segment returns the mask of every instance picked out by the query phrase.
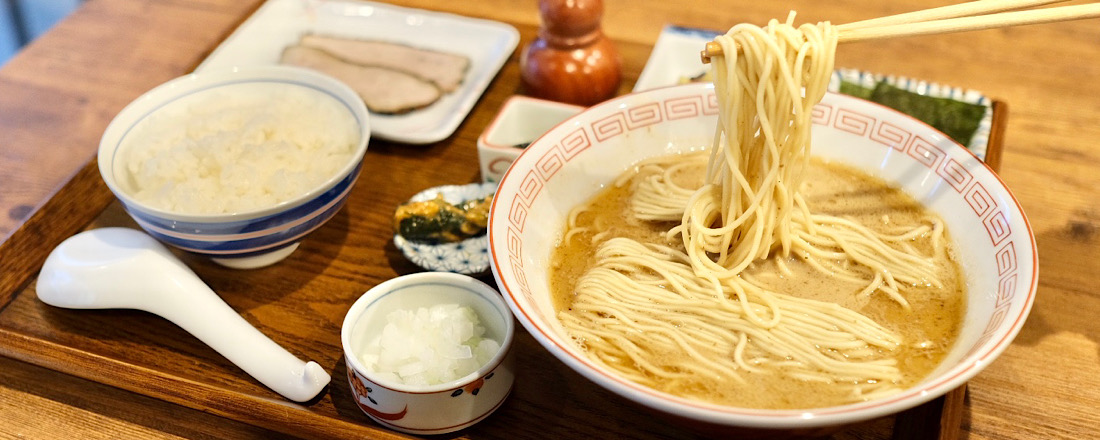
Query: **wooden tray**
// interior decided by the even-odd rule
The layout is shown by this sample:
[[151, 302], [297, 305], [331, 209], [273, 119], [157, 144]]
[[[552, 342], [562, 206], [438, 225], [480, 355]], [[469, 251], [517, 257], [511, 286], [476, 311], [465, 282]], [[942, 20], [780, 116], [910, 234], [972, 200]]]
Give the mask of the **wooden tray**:
[[[49, 307], [36, 299], [34, 278], [50, 250], [66, 238], [82, 230], [107, 226], [134, 226], [102, 182], [95, 161], [87, 164], [0, 247], [0, 355], [240, 421], [305, 438], [402, 438], [407, 436], [379, 427], [359, 411], [351, 400], [338, 333], [345, 311], [363, 291], [389, 278], [417, 271], [391, 244], [390, 216], [394, 207], [415, 193], [431, 186], [477, 181], [476, 139], [508, 96], [520, 92], [517, 57], [515, 53], [457, 133], [439, 144], [417, 147], [371, 141], [362, 176], [346, 206], [330, 222], [310, 235], [290, 258], [272, 267], [247, 271], [232, 270], [186, 254], [180, 257], [251, 324], [301, 358], [320, 362], [334, 378], [327, 392], [307, 405], [290, 404], [179, 328], [155, 315], [129, 310], [79, 311]], [[619, 397], [597, 387], [556, 360], [519, 326], [515, 340], [517, 380], [513, 394], [498, 412], [474, 427], [445, 437], [492, 438], [684, 438], [688, 434]], [[954, 438], [965, 415], [965, 388], [900, 415], [873, 420], [832, 436], [837, 439], [902, 438]], [[643, 45], [619, 44], [625, 62], [623, 92], [632, 86], [650, 49]], [[988, 160], [995, 168], [999, 162], [1006, 107], [997, 102]], [[523, 42], [530, 41], [535, 29], [521, 26]]]

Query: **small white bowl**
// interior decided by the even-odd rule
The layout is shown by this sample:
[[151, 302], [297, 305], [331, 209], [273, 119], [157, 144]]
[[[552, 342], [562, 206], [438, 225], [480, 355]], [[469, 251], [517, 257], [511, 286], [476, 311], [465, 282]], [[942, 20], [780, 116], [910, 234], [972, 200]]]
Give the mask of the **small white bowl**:
[[510, 165], [523, 151], [526, 145], [530, 143], [562, 121], [582, 111], [584, 107], [523, 96], [515, 95], [507, 100], [496, 117], [478, 139], [478, 152], [483, 182], [499, 182]]
[[[469, 276], [443, 272], [425, 272], [398, 277], [382, 283], [369, 290], [356, 301], [347, 313], [342, 325], [341, 339], [353, 398], [360, 409], [379, 424], [403, 432], [421, 435], [448, 433], [468, 427], [486, 418], [501, 406], [511, 391], [514, 381], [513, 358], [511, 351], [514, 329], [512, 314], [498, 292], [490, 286]], [[367, 370], [359, 358], [371, 336], [378, 334], [386, 324], [386, 316], [394, 310], [427, 307], [440, 304], [458, 304], [473, 309], [486, 329], [486, 337], [500, 342], [500, 351], [473, 373], [454, 381], [428, 386], [412, 386], [379, 379], [378, 375]]]
[[[210, 257], [220, 264], [236, 268], [255, 268], [275, 263], [289, 255], [305, 235], [319, 227], [339, 211], [359, 176], [370, 135], [368, 112], [361, 98], [346, 85], [330, 77], [310, 70], [286, 66], [256, 66], [211, 70], [176, 78], [147, 92], [125, 107], [112, 121], [102, 137], [98, 153], [98, 164], [103, 179], [131, 216], [146, 232], [161, 241], [186, 251]], [[188, 101], [219, 93], [231, 93], [240, 87], [271, 83], [280, 87], [300, 87], [334, 99], [345, 108], [355, 124], [358, 140], [351, 158], [340, 170], [321, 184], [295, 197], [266, 208], [223, 214], [188, 214], [161, 209], [135, 199], [128, 187], [129, 177], [125, 166], [130, 149], [142, 148], [137, 142], [126, 143], [127, 139], [143, 122], [169, 109], [180, 108]]]

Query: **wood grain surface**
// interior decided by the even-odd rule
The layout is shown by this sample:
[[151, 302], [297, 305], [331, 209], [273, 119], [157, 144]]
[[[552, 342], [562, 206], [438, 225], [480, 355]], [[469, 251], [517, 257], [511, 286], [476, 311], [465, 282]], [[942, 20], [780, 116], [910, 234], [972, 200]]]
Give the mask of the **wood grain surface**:
[[[427, 186], [477, 181], [476, 140], [508, 96], [521, 92], [516, 51], [454, 136], [433, 145], [409, 146], [372, 140], [363, 177], [353, 193], [354, 202], [304, 242], [299, 252], [279, 265], [255, 271], [231, 271], [194, 258], [187, 262], [248, 320], [295, 353], [332, 368], [334, 384], [326, 395], [305, 409], [290, 406], [178, 328], [151, 315], [129, 311], [71, 311], [49, 308], [32, 297], [34, 270], [55, 242], [85, 227], [129, 222], [96, 177], [92, 157], [106, 123], [129, 101], [155, 85], [190, 71], [261, 3], [257, 0], [92, 0], [0, 69], [0, 250], [0, 354], [0, 406], [0, 438], [227, 438], [338, 437], [367, 428], [378, 438], [405, 438], [391, 431], [379, 430], [349, 402], [334, 324], [360, 292], [395, 275], [417, 271], [389, 244], [389, 215], [395, 205]], [[1100, 300], [1089, 276], [1099, 270], [1100, 168], [1095, 143], [1100, 137], [1100, 27], [1093, 21], [846, 45], [838, 52], [838, 65], [974, 88], [1011, 105], [999, 171], [1030, 217], [1040, 249], [1040, 290], [1032, 314], [1014, 344], [963, 392], [945, 398], [964, 439], [1087, 439], [1100, 437], [1100, 319]], [[684, 438], [686, 433], [591, 385], [555, 360], [523, 331], [517, 335], [517, 363], [531, 368], [520, 372], [514, 394], [501, 410], [477, 426], [447, 438]], [[662, 26], [667, 23], [721, 29], [742, 21], [761, 22], [797, 9], [801, 19], [845, 22], [950, 3], [937, 0], [885, 1], [874, 0], [761, 2], [745, 0], [605, 0], [604, 28], [624, 57], [622, 93], [632, 87]], [[539, 20], [534, 1], [491, 0], [459, 2], [401, 0], [399, 4], [512, 22], [522, 33], [521, 46], [533, 38]], [[832, 436], [836, 440], [901, 438], [892, 416], [856, 426]], [[287, 411], [309, 412], [288, 424]], [[82, 371], [82, 379], [58, 371]]]

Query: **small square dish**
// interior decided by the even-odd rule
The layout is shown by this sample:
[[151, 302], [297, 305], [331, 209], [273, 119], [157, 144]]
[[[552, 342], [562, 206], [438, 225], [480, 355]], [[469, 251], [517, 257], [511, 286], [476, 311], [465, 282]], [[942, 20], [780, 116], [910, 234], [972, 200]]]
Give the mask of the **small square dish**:
[[466, 116], [519, 43], [519, 33], [514, 27], [500, 22], [363, 1], [268, 0], [214, 51], [196, 70], [247, 65], [277, 64], [284, 48], [296, 43], [303, 35], [314, 33], [351, 39], [383, 41], [465, 56], [470, 62], [461, 86], [427, 107], [407, 113], [394, 115], [371, 113], [371, 136], [411, 144], [424, 144], [436, 142], [450, 136]]
[[527, 145], [566, 119], [580, 112], [584, 107], [545, 100], [519, 95], [515, 95], [507, 100], [498, 114], [478, 139], [478, 153], [483, 183], [498, 182], [511, 164], [523, 151]]
[[[916, 79], [879, 74], [852, 69], [838, 68], [830, 80], [829, 91], [855, 96], [893, 108], [916, 117], [943, 132], [965, 146], [979, 158], [985, 161], [994, 124], [993, 101], [980, 92]], [[663, 29], [633, 90], [640, 91], [688, 82], [707, 73], [710, 69], [700, 61], [699, 51], [721, 31], [667, 25]]]

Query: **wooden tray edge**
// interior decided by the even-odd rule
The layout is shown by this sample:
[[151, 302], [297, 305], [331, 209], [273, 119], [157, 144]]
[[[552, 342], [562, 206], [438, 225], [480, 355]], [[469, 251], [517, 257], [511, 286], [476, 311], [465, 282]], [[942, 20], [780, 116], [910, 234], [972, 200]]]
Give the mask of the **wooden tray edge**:
[[[366, 436], [373, 438], [393, 434], [378, 427], [330, 417], [312, 412], [305, 406], [279, 399], [253, 395], [192, 380], [127, 363], [71, 347], [35, 338], [7, 329], [0, 329], [0, 355], [125, 390], [267, 429], [305, 438], [362, 438]], [[343, 374], [334, 376], [333, 381], [343, 380]], [[280, 420], [285, 423], [271, 423]]]
[[0, 310], [7, 306], [14, 297], [29, 283], [31, 276], [37, 273], [52, 250], [64, 240], [82, 230], [102, 212], [115, 198], [100, 177], [97, 160], [93, 159], [79, 170], [44, 203], [35, 210], [32, 215], [5, 240], [0, 245], [0, 273], [5, 274], [0, 280]]
[[993, 100], [993, 115], [985, 160], [986, 164], [995, 171], [1000, 171], [1000, 167], [1002, 159], [1009, 107], [1006, 101]]

